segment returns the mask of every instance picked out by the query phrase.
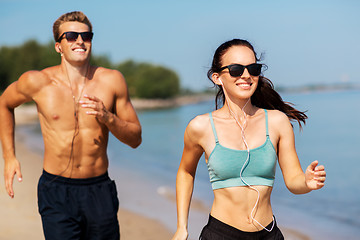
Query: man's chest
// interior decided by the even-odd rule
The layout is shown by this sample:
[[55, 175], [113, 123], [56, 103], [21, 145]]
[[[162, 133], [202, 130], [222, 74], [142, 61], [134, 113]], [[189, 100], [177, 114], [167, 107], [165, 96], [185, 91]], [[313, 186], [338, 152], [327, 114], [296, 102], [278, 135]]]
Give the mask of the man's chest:
[[[75, 120], [80, 122], [84, 125], [90, 125], [97, 124], [95, 117], [87, 114], [87, 112], [105, 106], [108, 110], [112, 111], [115, 97], [111, 89], [108, 89], [100, 84], [88, 83], [80, 90], [75, 88], [71, 89], [68, 85], [62, 84], [51, 84], [43, 88], [34, 98], [37, 105], [40, 116], [44, 120], [49, 124], [60, 123], [60, 125], [74, 125]], [[100, 101], [92, 101], [84, 95], [96, 97]], [[83, 106], [82, 102], [86, 102], [92, 106], [92, 108], [86, 107]]]

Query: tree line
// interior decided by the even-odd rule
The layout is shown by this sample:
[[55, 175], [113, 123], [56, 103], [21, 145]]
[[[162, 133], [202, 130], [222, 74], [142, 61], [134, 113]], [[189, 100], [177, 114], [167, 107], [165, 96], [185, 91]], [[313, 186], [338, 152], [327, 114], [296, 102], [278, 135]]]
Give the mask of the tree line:
[[[121, 63], [113, 64], [107, 56], [98, 56], [93, 54], [91, 60], [92, 65], [100, 66], [119, 70], [124, 76], [128, 85], [129, 91], [131, 97], [146, 98], [172, 98], [180, 93], [180, 81], [176, 72], [163, 66], [154, 65], [149, 63], [140, 63], [130, 60]], [[47, 44], [40, 44], [35, 40], [29, 40], [19, 46], [2, 46], [0, 49], [0, 91], [3, 91], [9, 85], [20, 77], [20, 75], [29, 70], [41, 70], [48, 67], [60, 64], [60, 57], [54, 48], [54, 44], [52, 41]]]

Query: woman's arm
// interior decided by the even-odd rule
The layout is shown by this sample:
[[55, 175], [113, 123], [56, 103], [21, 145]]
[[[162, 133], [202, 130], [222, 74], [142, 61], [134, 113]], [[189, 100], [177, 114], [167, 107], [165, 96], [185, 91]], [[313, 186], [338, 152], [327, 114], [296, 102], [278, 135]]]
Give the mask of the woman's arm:
[[282, 171], [285, 183], [287, 187], [292, 193], [297, 194], [302, 194], [310, 192], [312, 190], [316, 190], [322, 188], [324, 184], [326, 176], [326, 173], [323, 166], [317, 166], [319, 162], [315, 161], [309, 165], [304, 173], [301, 167], [295, 147], [295, 139], [293, 129], [288, 118], [282, 113], [278, 112], [276, 118], [277, 119], [276, 124], [278, 131], [279, 135], [278, 148], [278, 152], [279, 164]]
[[197, 124], [195, 120], [191, 121], [185, 131], [184, 138], [184, 147], [181, 162], [178, 170], [176, 184], [177, 219], [177, 230], [172, 240], [182, 240], [187, 239], [188, 235], [187, 227], [188, 221], [189, 209], [193, 190], [195, 174], [199, 159], [203, 153], [203, 148], [198, 144], [199, 140], [199, 128], [196, 127]]

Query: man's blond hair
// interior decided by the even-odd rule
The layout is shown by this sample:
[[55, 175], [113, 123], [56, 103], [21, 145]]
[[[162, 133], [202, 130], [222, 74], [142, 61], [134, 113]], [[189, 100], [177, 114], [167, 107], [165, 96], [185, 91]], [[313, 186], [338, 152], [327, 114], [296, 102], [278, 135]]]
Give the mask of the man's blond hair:
[[66, 22], [78, 22], [83, 23], [89, 26], [89, 31], [92, 32], [92, 25], [90, 21], [84, 13], [80, 11], [75, 11], [67, 13], [66, 13], [62, 15], [54, 22], [53, 27], [53, 33], [54, 39], [56, 42], [60, 39], [57, 39], [60, 37], [60, 33], [59, 31], [60, 25]]

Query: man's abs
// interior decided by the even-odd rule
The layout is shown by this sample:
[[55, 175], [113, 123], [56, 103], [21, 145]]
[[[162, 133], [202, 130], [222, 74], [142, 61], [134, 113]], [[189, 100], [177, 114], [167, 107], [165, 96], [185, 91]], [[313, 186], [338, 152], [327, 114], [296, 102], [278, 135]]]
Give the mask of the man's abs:
[[57, 131], [46, 129], [46, 127], [42, 129], [45, 148], [44, 157], [44, 170], [52, 174], [70, 178], [84, 178], [95, 177], [103, 174], [107, 171], [108, 165], [108, 160], [106, 152], [108, 137], [108, 132], [101, 129], [100, 127], [96, 128], [87, 128], [83, 127], [78, 129], [77, 131], [73, 130], [67, 131]]

